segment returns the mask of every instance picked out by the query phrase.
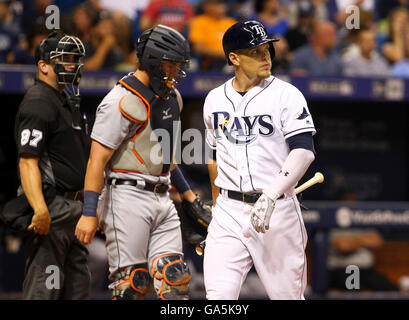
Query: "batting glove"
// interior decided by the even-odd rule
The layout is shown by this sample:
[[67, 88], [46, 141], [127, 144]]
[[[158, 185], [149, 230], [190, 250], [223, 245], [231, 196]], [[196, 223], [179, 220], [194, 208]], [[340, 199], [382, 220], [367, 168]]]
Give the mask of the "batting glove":
[[251, 211], [251, 223], [256, 232], [266, 233], [264, 232], [269, 229], [269, 225], [271, 217], [275, 207], [276, 200], [278, 199], [279, 195], [275, 192], [269, 189], [265, 189], [260, 197], [254, 205]]

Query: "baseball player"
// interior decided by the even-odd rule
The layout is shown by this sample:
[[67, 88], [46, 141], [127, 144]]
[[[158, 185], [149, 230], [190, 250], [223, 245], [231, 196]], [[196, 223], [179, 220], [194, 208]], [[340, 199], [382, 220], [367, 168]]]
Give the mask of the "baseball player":
[[209, 175], [211, 180], [214, 206], [212, 220], [209, 226], [204, 257], [204, 276], [207, 299], [238, 299], [241, 287], [253, 264], [270, 299], [302, 299], [306, 283], [306, 262], [305, 251], [307, 236], [294, 188], [315, 158], [313, 142], [314, 126], [306, 101], [301, 92], [293, 86], [271, 75], [271, 62], [274, 56], [274, 42], [279, 40], [268, 37], [265, 26], [255, 21], [244, 21], [237, 23], [227, 30], [223, 38], [223, 47], [229, 64], [235, 67], [235, 76], [222, 85], [209, 92], [204, 103], [204, 116], [207, 143], [213, 151], [213, 159], [209, 159]]
[[[188, 286], [191, 276], [188, 266], [183, 260], [181, 231], [178, 215], [168, 192], [170, 182], [189, 203], [198, 202], [179, 169], [172, 161], [177, 142], [174, 128], [175, 124], [179, 125], [179, 117], [182, 107], [182, 99], [175, 87], [178, 79], [185, 76], [185, 68], [190, 58], [188, 42], [180, 33], [169, 27], [158, 25], [157, 27], [144, 31], [137, 41], [136, 48], [139, 66], [136, 71], [121, 79], [114, 88], [110, 91], [97, 108], [96, 119], [91, 136], [93, 140], [85, 179], [84, 196], [84, 212], [76, 228], [76, 235], [80, 241], [86, 244], [92, 240], [99, 224], [100, 229], [105, 233], [111, 283], [110, 287], [114, 300], [142, 298], [147, 293], [152, 276], [157, 295], [162, 299], [188, 299]], [[168, 140], [158, 135], [163, 132], [171, 136]], [[96, 216], [97, 204], [99, 208]], [[98, 205], [101, 190], [102, 194]]]

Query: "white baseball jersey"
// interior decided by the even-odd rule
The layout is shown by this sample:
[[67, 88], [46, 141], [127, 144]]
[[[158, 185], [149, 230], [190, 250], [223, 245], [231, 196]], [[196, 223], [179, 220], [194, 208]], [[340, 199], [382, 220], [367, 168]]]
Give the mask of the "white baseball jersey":
[[296, 87], [273, 76], [271, 76], [254, 87], [243, 96], [233, 88], [231, 79], [221, 86], [210, 91], [205, 101], [204, 110], [204, 120], [206, 128], [206, 141], [210, 148], [216, 151], [216, 159], [218, 166], [218, 175], [215, 181], [215, 185], [224, 189], [243, 192], [259, 192], [270, 185], [272, 180], [281, 168], [289, 153], [289, 149], [285, 140], [292, 136], [306, 132], [316, 132], [306, 101], [303, 95]]
[[[204, 119], [207, 130], [206, 137], [207, 143], [216, 153], [218, 175], [214, 183], [222, 189], [243, 192], [259, 192], [269, 187], [282, 167], [289, 153], [289, 149], [286, 139], [298, 134], [306, 132], [315, 133], [315, 128], [304, 97], [300, 91], [290, 84], [271, 76], [242, 96], [232, 86], [233, 78], [209, 93], [206, 99], [204, 109]], [[282, 199], [277, 200], [270, 222], [269, 229], [264, 233], [259, 233], [250, 227], [250, 216], [253, 205], [229, 198], [227, 192], [223, 192], [218, 198], [212, 212], [213, 217], [208, 229], [204, 259], [204, 279], [207, 299], [238, 299], [242, 284], [253, 264], [270, 299], [303, 299], [307, 278], [307, 270], [305, 252], [307, 236], [298, 201], [293, 190], [289, 190]]]

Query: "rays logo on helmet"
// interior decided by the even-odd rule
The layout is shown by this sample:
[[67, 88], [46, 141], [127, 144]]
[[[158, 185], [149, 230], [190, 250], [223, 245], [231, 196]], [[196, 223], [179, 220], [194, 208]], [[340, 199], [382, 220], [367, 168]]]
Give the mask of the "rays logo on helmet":
[[260, 35], [261, 37], [265, 37], [267, 36], [267, 32], [266, 34], [264, 27], [260, 25], [253, 25], [251, 26], [250, 27], [250, 28], [255, 30], [257, 35]]

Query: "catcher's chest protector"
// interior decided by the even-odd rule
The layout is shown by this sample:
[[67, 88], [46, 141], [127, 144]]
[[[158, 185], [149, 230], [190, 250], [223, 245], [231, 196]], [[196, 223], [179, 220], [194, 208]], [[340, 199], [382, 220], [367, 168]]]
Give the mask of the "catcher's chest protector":
[[132, 138], [125, 140], [122, 144], [115, 152], [111, 161], [111, 170], [119, 172], [133, 172], [151, 175], [160, 175], [165, 174], [169, 171], [176, 147], [177, 139], [179, 134], [180, 126], [179, 118], [180, 112], [180, 107], [175, 93], [166, 101], [155, 96], [154, 92], [145, 86], [132, 75], [129, 75], [118, 82], [124, 87], [129, 90], [132, 94], [124, 96], [119, 103], [119, 108], [122, 115], [131, 121], [138, 124], [136, 131]]

